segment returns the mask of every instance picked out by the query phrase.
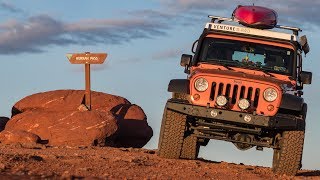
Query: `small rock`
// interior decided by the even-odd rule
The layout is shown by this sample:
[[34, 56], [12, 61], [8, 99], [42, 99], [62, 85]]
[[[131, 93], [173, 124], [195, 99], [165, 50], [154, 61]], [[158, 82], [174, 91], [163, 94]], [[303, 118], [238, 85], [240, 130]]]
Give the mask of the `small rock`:
[[37, 161], [43, 161], [43, 158], [39, 156], [38, 156], [34, 155], [36, 156], [31, 156], [30, 159]]
[[88, 107], [86, 105], [82, 104], [78, 107], [78, 110], [81, 112], [89, 111]]
[[72, 179], [72, 177], [69, 173], [69, 171], [64, 171], [62, 175], [61, 174], [61, 179]]
[[128, 148], [124, 148], [120, 147], [119, 150], [127, 152], [128, 150], [129, 152]]
[[0, 171], [2, 171], [6, 169], [6, 165], [2, 163], [0, 163]]
[[[142, 149], [142, 152], [148, 154], [156, 154], [156, 150]], [[140, 150], [141, 152], [141, 149]]]
[[27, 144], [36, 144], [41, 140], [40, 137], [35, 134], [26, 131], [18, 130], [6, 130], [0, 133], [0, 142], [4, 144], [12, 144], [16, 143]]

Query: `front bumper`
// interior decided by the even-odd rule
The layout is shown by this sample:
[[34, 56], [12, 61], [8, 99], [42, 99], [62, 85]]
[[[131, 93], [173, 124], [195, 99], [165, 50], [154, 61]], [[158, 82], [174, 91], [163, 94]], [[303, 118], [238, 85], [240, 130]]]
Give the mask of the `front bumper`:
[[[275, 116], [271, 117], [250, 114], [243, 112], [239, 112], [220, 109], [215, 108], [198, 106], [179, 101], [173, 99], [169, 99], [166, 105], [166, 108], [177, 112], [199, 118], [210, 119], [214, 121], [219, 122], [231, 124], [236, 124], [246, 126], [258, 127], [270, 129], [287, 130], [295, 130], [299, 128], [299, 124], [303, 123], [301, 118], [292, 115], [282, 114], [276, 114]], [[251, 121], [245, 121], [244, 118], [246, 115], [251, 117]], [[218, 112], [217, 116], [213, 117], [214, 111]]]

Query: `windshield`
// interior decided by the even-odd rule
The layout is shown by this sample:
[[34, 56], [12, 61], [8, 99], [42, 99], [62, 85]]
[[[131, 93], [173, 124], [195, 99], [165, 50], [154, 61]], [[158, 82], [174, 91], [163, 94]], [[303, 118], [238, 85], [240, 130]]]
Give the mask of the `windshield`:
[[200, 62], [203, 62], [217, 64], [223, 64], [223, 65], [240, 67], [250, 69], [254, 69], [266, 71], [276, 73], [289, 75], [292, 74], [294, 53], [293, 50], [285, 48], [272, 46], [268, 45], [258, 44], [240, 41], [236, 41], [221, 39], [209, 38], [205, 38], [204, 41], [202, 51], [200, 57]]

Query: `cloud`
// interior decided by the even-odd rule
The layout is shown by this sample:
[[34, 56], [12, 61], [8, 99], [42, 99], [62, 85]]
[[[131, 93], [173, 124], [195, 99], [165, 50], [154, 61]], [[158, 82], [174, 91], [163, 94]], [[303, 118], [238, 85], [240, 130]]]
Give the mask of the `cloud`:
[[[314, 26], [320, 26], [320, 16], [318, 16], [318, 9], [320, 6], [320, 1], [310, 0], [303, 0], [305, 1], [297, 0], [284, 1], [274, 0], [269, 0], [265, 1], [256, 1], [255, 5], [263, 6], [274, 9], [278, 12], [280, 22], [278, 23], [291, 26], [297, 26], [307, 28]], [[200, 1], [196, 0], [161, 0], [162, 5], [167, 8], [173, 11], [179, 12], [181, 14], [191, 14], [200, 16], [205, 16], [209, 14], [216, 15], [227, 16], [231, 16], [233, 9], [235, 9], [237, 5], [252, 5], [248, 1], [240, 0], [217, 1], [211, 0], [204, 0]]]
[[59, 44], [63, 45], [66, 44], [71, 43], [72, 40], [66, 39], [62, 37], [58, 37], [64, 32], [64, 25], [60, 22], [55, 20], [48, 16], [36, 16], [28, 19], [28, 21], [23, 23], [19, 22], [15, 20], [11, 20], [0, 25], [0, 54], [16, 54], [24, 52], [42, 52], [42, 46], [53, 44]]
[[196, 0], [166, 0], [162, 1], [163, 4], [176, 10], [184, 11], [189, 10], [198, 10], [196, 11], [203, 9], [201, 10], [215, 9], [219, 9], [228, 7], [229, 5], [233, 3], [229, 1], [222, 1], [204, 0], [200, 1]]
[[152, 55], [152, 59], [157, 60], [161, 60], [165, 59], [176, 58], [180, 56], [182, 56], [180, 55], [184, 52], [181, 50], [171, 49], [167, 49], [169, 50], [162, 51], [155, 53]]
[[4, 1], [0, 2], [0, 9], [8, 11], [12, 13], [24, 13], [24, 11], [22, 9], [18, 8], [12, 4], [8, 2]]
[[152, 38], [155, 36], [161, 36], [166, 35], [166, 31], [169, 27], [165, 24], [144, 19], [133, 18], [131, 19], [87, 19], [69, 23], [63, 22], [47, 15], [37, 15], [29, 18], [24, 21], [10, 20], [1, 24], [0, 25], [0, 54], [6, 54], [33, 53], [44, 52], [48, 46], [57, 45], [55, 46], [78, 45], [112, 44], [119, 44], [131, 41], [135, 39], [148, 38]]
[[[176, 9], [172, 6], [169, 8], [165, 6], [163, 6], [163, 7], [156, 10], [154, 9], [144, 9], [132, 11], [129, 11], [128, 14], [140, 19], [148, 19], [158, 23], [166, 24], [171, 28], [177, 27], [194, 25], [196, 23], [206, 22], [203, 19], [207, 20], [207, 15], [201, 14], [201, 16], [198, 14], [201, 12], [195, 13], [195, 12], [187, 14], [182, 13], [181, 11]], [[170, 4], [166, 4], [164, 5], [168, 5]]]
[[[227, 1], [201, 0], [203, 1], [193, 0], [159, 0], [160, 6], [155, 9], [144, 9], [126, 12], [129, 18], [123, 19], [84, 19], [72, 22], [65, 22], [48, 15], [35, 15], [21, 20], [13, 19], [0, 23], [0, 54], [38, 53], [45, 51], [50, 47], [55, 46], [80, 45], [115, 44], [121, 44], [129, 42], [136, 39], [151, 38], [158, 36], [165, 36], [168, 30], [177, 27], [201, 25], [201, 29], [204, 22], [208, 21], [207, 14], [226, 16], [230, 16], [234, 8], [239, 4], [248, 4], [248, 1], [233, 0]], [[320, 26], [320, 16], [317, 16], [317, 9], [320, 5], [320, 1], [313, 1], [309, 0], [301, 1], [300, 0], [284, 1], [268, 0], [270, 1], [260, 1], [255, 4], [268, 7], [275, 9], [279, 13], [280, 24], [291, 26], [298, 26], [304, 29], [311, 27], [316, 27]], [[12, 12], [22, 12], [22, 10], [4, 1], [0, 3], [0, 8]], [[161, 58], [173, 56], [178, 53], [172, 52], [154, 55], [155, 58]]]
[[128, 12], [128, 14], [141, 18], [155, 19], [160, 20], [158, 19], [167, 20], [172, 18], [177, 14], [175, 14], [172, 12], [165, 12], [157, 10], [151, 9], [140, 9], [142, 10], [137, 10]]

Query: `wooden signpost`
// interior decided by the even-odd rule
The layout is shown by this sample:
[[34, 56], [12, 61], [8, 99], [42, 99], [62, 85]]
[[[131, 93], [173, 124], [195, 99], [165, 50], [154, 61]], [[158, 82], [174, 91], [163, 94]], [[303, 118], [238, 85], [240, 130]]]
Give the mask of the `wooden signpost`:
[[71, 64], [85, 64], [85, 105], [90, 112], [91, 109], [91, 85], [90, 68], [90, 64], [103, 64], [106, 58], [107, 58], [107, 54], [105, 53], [96, 53], [84, 52], [86, 53], [81, 53], [67, 54], [67, 58], [68, 58]]

